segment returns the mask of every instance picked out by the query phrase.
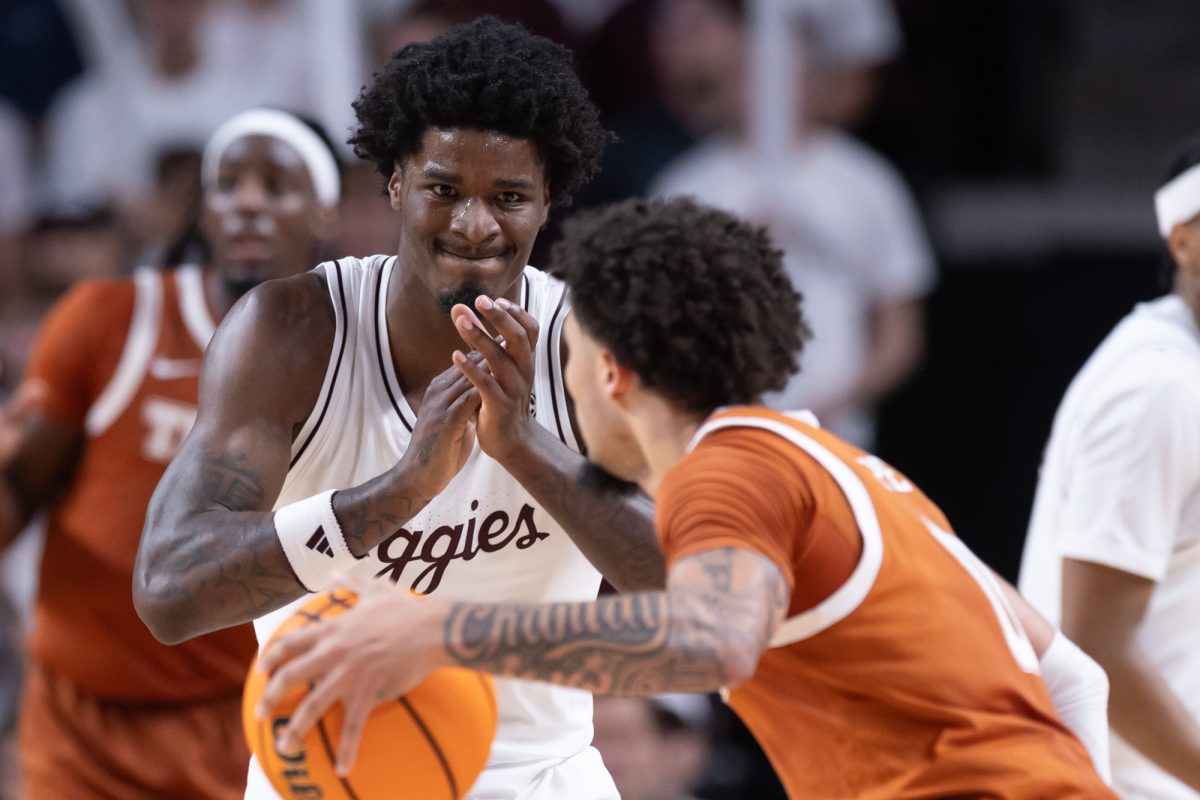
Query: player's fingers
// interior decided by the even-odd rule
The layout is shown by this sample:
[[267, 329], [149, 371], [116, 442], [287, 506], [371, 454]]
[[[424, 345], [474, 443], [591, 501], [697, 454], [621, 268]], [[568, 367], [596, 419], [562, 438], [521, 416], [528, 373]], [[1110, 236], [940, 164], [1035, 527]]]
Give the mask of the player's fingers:
[[456, 367], [460, 372], [473, 386], [481, 400], [493, 397], [503, 392], [502, 388], [492, 373], [480, 364], [473, 363], [458, 350], [451, 356]]
[[504, 298], [498, 298], [495, 302], [497, 306], [508, 314], [521, 327], [532, 351], [536, 347], [540, 334], [540, 327], [535, 317], [523, 308], [520, 304], [512, 302]]
[[289, 721], [279, 733], [277, 744], [281, 752], [288, 754], [297, 753], [306, 734], [312, 729], [331, 706], [341, 698], [348, 686], [346, 671], [344, 667], [337, 667], [317, 682], [310, 686], [309, 690], [290, 716]]
[[448, 410], [451, 425], [469, 424], [471, 417], [477, 413], [481, 404], [481, 397], [478, 390], [473, 386], [457, 398]]
[[263, 670], [269, 675], [273, 675], [280, 668], [301, 654], [311, 649], [319, 639], [324, 625], [319, 622], [315, 624], [287, 634], [268, 644], [260, 658], [260, 664]]
[[452, 309], [452, 316], [460, 336], [486, 359], [489, 370], [501, 385], [507, 388], [518, 375], [513, 371], [520, 368], [516, 360], [525, 345], [523, 336], [518, 345], [507, 341], [503, 346], [489, 335], [476, 315], [461, 304]]
[[338, 658], [331, 649], [317, 645], [309, 652], [303, 653], [270, 673], [256, 709], [257, 719], [265, 719], [298, 688], [306, 685], [326, 674], [332, 669], [337, 668], [343, 659]]
[[[521, 375], [532, 375], [536, 334], [536, 322], [518, 305], [502, 299], [495, 301], [485, 296], [476, 299], [476, 308], [492, 326], [504, 342], [503, 349], [512, 360]], [[534, 325], [532, 338], [529, 330], [515, 317], [519, 312]]]
[[347, 777], [353, 768], [367, 719], [376, 704], [374, 699], [360, 691], [345, 701], [343, 720], [336, 761], [336, 772], [341, 777]]

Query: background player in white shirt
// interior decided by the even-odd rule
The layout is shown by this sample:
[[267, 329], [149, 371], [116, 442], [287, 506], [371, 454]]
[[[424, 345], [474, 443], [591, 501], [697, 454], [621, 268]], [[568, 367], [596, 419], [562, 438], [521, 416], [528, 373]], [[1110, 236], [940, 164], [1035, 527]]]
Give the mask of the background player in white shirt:
[[[560, 601], [594, 599], [600, 580], [583, 553], [620, 589], [662, 586], [663, 567], [645, 497], [587, 479], [566, 412], [559, 333], [568, 312], [559, 283], [525, 264], [552, 203], [563, 204], [593, 173], [607, 137], [563, 47], [487, 17], [398, 52], [354, 103], [360, 126], [350, 140], [359, 155], [377, 165], [401, 228], [396, 257], [347, 258], [253, 292], [229, 314], [207, 353], [196, 426], [162, 481], [149, 510], [133, 589], [139, 612], [158, 638], [171, 642], [255, 618], [260, 639], [270, 633], [290, 602], [330, 585], [334, 569], [404, 582], [404, 586], [449, 597]], [[590, 695], [512, 680], [497, 686], [501, 722], [490, 763], [471, 796], [586, 800], [616, 797], [616, 790], [591, 745]], [[504, 350], [488, 359], [498, 396], [481, 412], [479, 395], [451, 361], [463, 342], [448, 313], [455, 303], [473, 304], [487, 320], [503, 320]], [[275, 797], [253, 765], [248, 797]]]
[[1115, 327], [1073, 380], [1056, 415], [1044, 459], [1022, 565], [1020, 590], [1107, 670], [1111, 684], [1110, 713], [1114, 786], [1125, 798], [1200, 799], [1200, 540], [1200, 273], [1200, 146], [1198, 142], [1178, 159], [1156, 197], [1159, 228], [1176, 267], [1174, 292], [1138, 306]]

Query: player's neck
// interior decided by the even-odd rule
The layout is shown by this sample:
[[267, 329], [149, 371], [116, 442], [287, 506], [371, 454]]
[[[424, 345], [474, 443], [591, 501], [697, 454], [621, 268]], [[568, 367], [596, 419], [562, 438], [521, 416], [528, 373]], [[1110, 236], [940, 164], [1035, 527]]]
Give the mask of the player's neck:
[[696, 432], [704, 420], [703, 415], [680, 411], [655, 394], [645, 393], [645, 397], [640, 398], [633, 413], [631, 426], [647, 467], [647, 474], [638, 482], [651, 498], [656, 496], [658, 489], [666, 475], [685, 454]]
[[1200, 280], [1179, 268], [1176, 275], [1174, 291], [1184, 302], [1191, 312], [1198, 326], [1200, 326]]

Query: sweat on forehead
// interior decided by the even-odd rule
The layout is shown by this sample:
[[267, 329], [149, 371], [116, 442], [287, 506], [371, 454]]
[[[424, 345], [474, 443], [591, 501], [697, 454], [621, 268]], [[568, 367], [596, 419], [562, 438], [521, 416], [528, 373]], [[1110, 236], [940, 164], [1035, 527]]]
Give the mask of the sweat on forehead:
[[340, 197], [340, 181], [336, 162], [326, 143], [308, 126], [293, 115], [273, 109], [252, 109], [235, 116], [221, 125], [211, 137], [204, 151], [201, 168], [201, 176], [206, 188], [216, 185], [221, 159], [234, 143], [251, 136], [264, 136], [286, 144], [306, 166], [312, 181], [317, 199], [325, 206], [336, 206]]

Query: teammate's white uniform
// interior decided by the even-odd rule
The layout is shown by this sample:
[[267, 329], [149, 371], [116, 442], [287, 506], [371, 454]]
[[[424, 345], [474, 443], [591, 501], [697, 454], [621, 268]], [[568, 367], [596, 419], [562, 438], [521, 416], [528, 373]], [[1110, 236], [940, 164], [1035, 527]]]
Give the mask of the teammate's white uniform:
[[[1062, 561], [1066, 558], [1099, 564], [1151, 580], [1156, 584], [1135, 641], [1141, 651], [1196, 720], [1200, 721], [1200, 638], [1196, 635], [1200, 606], [1200, 327], [1186, 303], [1175, 293], [1138, 306], [1118, 324], [1075, 377], [1058, 410], [1044, 457], [1018, 585], [1022, 594], [1056, 625], [1061, 617]], [[1200, 800], [1200, 794], [1171, 777], [1114, 734], [1111, 743], [1113, 786], [1125, 800]]]
[[[601, 578], [559, 525], [515, 479], [477, 446], [461, 471], [432, 503], [372, 551], [356, 568], [361, 574], [388, 578], [422, 592], [465, 601], [496, 602], [586, 601], [596, 598]], [[365, 259], [348, 258], [322, 264], [337, 320], [331, 357], [317, 404], [293, 445], [291, 465], [276, 508], [328, 490], [356, 486], [395, 466], [408, 446], [415, 419], [396, 378], [388, 347], [385, 300], [396, 257], [376, 256]], [[592, 747], [591, 694], [541, 683], [496, 678], [499, 726], [487, 768], [468, 796], [473, 799], [599, 800], [619, 796], [597, 752]], [[539, 323], [533, 402], [535, 419], [573, 449], [579, 450], [568, 421], [559, 349], [567, 303], [563, 284], [528, 266], [521, 281], [520, 303]], [[260, 644], [267, 641], [278, 626], [304, 598], [254, 622]], [[247, 799], [277, 798], [252, 758]]]

